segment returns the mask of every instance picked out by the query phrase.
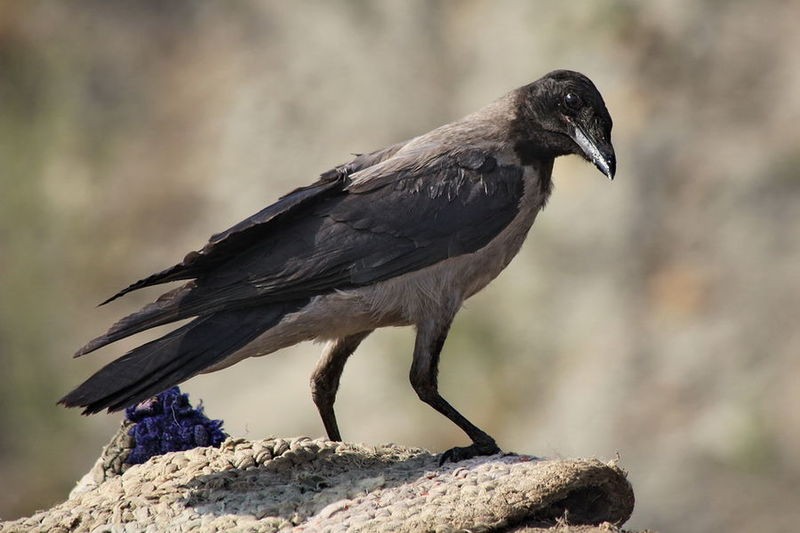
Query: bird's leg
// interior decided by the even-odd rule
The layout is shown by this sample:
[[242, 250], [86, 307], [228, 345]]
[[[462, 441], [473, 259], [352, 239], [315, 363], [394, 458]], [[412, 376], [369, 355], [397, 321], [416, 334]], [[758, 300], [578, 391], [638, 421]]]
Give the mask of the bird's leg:
[[461, 428], [473, 441], [472, 445], [465, 447], [455, 447], [443, 453], [439, 461], [440, 465], [449, 460], [455, 462], [481, 455], [490, 455], [501, 452], [493, 438], [470, 422], [453, 407], [439, 394], [437, 378], [439, 357], [451, 323], [451, 318], [445, 322], [427, 321], [417, 325], [417, 334], [410, 376], [411, 383], [419, 398], [445, 416]]
[[372, 330], [340, 338], [328, 343], [312, 374], [310, 381], [313, 400], [317, 407], [326, 430], [329, 439], [333, 441], [342, 441], [333, 407], [334, 402], [346, 361], [362, 341]]

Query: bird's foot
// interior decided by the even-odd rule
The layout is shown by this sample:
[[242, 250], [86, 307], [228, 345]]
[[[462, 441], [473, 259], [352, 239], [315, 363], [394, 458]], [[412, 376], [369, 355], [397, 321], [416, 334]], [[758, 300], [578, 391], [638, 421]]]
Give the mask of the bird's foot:
[[455, 447], [443, 452], [439, 459], [439, 466], [442, 466], [446, 461], [457, 462], [472, 458], [479, 456], [485, 456], [492, 455], [502, 452], [493, 439], [485, 442], [474, 442], [472, 445], [464, 447]]

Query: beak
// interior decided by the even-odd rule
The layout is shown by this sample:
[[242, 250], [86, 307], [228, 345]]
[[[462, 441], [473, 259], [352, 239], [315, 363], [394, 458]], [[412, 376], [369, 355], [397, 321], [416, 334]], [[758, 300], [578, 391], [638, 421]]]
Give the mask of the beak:
[[574, 129], [571, 137], [584, 153], [587, 160], [591, 161], [600, 171], [610, 179], [613, 180], [616, 169], [616, 161], [614, 149], [609, 141], [598, 141], [594, 136], [590, 134], [581, 126], [575, 122], [573, 122]]

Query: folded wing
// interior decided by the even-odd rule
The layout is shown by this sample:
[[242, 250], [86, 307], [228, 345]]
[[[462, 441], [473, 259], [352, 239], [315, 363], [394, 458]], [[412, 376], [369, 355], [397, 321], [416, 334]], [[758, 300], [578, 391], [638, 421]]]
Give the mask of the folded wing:
[[489, 243], [515, 217], [523, 191], [522, 168], [512, 165], [500, 166], [490, 154], [477, 151], [424, 159], [425, 163], [389, 164], [396, 148], [387, 156], [377, 158], [368, 180], [350, 179], [356, 167], [342, 167], [325, 175], [315, 184], [294, 192], [222, 234], [215, 236], [204, 249], [188, 256], [181, 264], [138, 282], [120, 293], [167, 281], [190, 278], [194, 280], [162, 296], [159, 300], [115, 324], [106, 334], [93, 340], [78, 352], [78, 356], [151, 327], [194, 316], [259, 305], [302, 300], [336, 290], [344, 290], [368, 285], [430, 266], [449, 257], [474, 252]]

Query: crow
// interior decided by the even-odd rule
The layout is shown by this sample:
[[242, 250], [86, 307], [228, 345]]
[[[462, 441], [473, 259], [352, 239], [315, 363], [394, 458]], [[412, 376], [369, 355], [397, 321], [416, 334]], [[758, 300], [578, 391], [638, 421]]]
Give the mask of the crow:
[[476, 112], [417, 137], [355, 158], [322, 174], [315, 183], [296, 189], [247, 219], [210, 238], [202, 250], [191, 252], [178, 264], [126, 287], [103, 304], [143, 287], [183, 280], [184, 284], [123, 319], [75, 353], [77, 357], [144, 330], [188, 318], [194, 319], [160, 338], [137, 347], [104, 367], [58, 402], [69, 407], [84, 407], [83, 414], [122, 410], [198, 374], [220, 370], [248, 357], [261, 356], [306, 340], [328, 341], [310, 379], [312, 395], [330, 440], [342, 440], [333, 407], [345, 363], [363, 339], [378, 327], [413, 325], [417, 330], [409, 381], [420, 398], [462, 429], [473, 444], [448, 450], [440, 458], [453, 461], [500, 452], [495, 440], [468, 420], [439, 394], [437, 380], [439, 357], [452, 322], [463, 302], [491, 282], [517, 254], [537, 215], [549, 199], [554, 158], [575, 153], [596, 166], [607, 177], [613, 179], [617, 163], [611, 139], [612, 120], [600, 94], [590, 79], [575, 71], [557, 70], [504, 96]]

